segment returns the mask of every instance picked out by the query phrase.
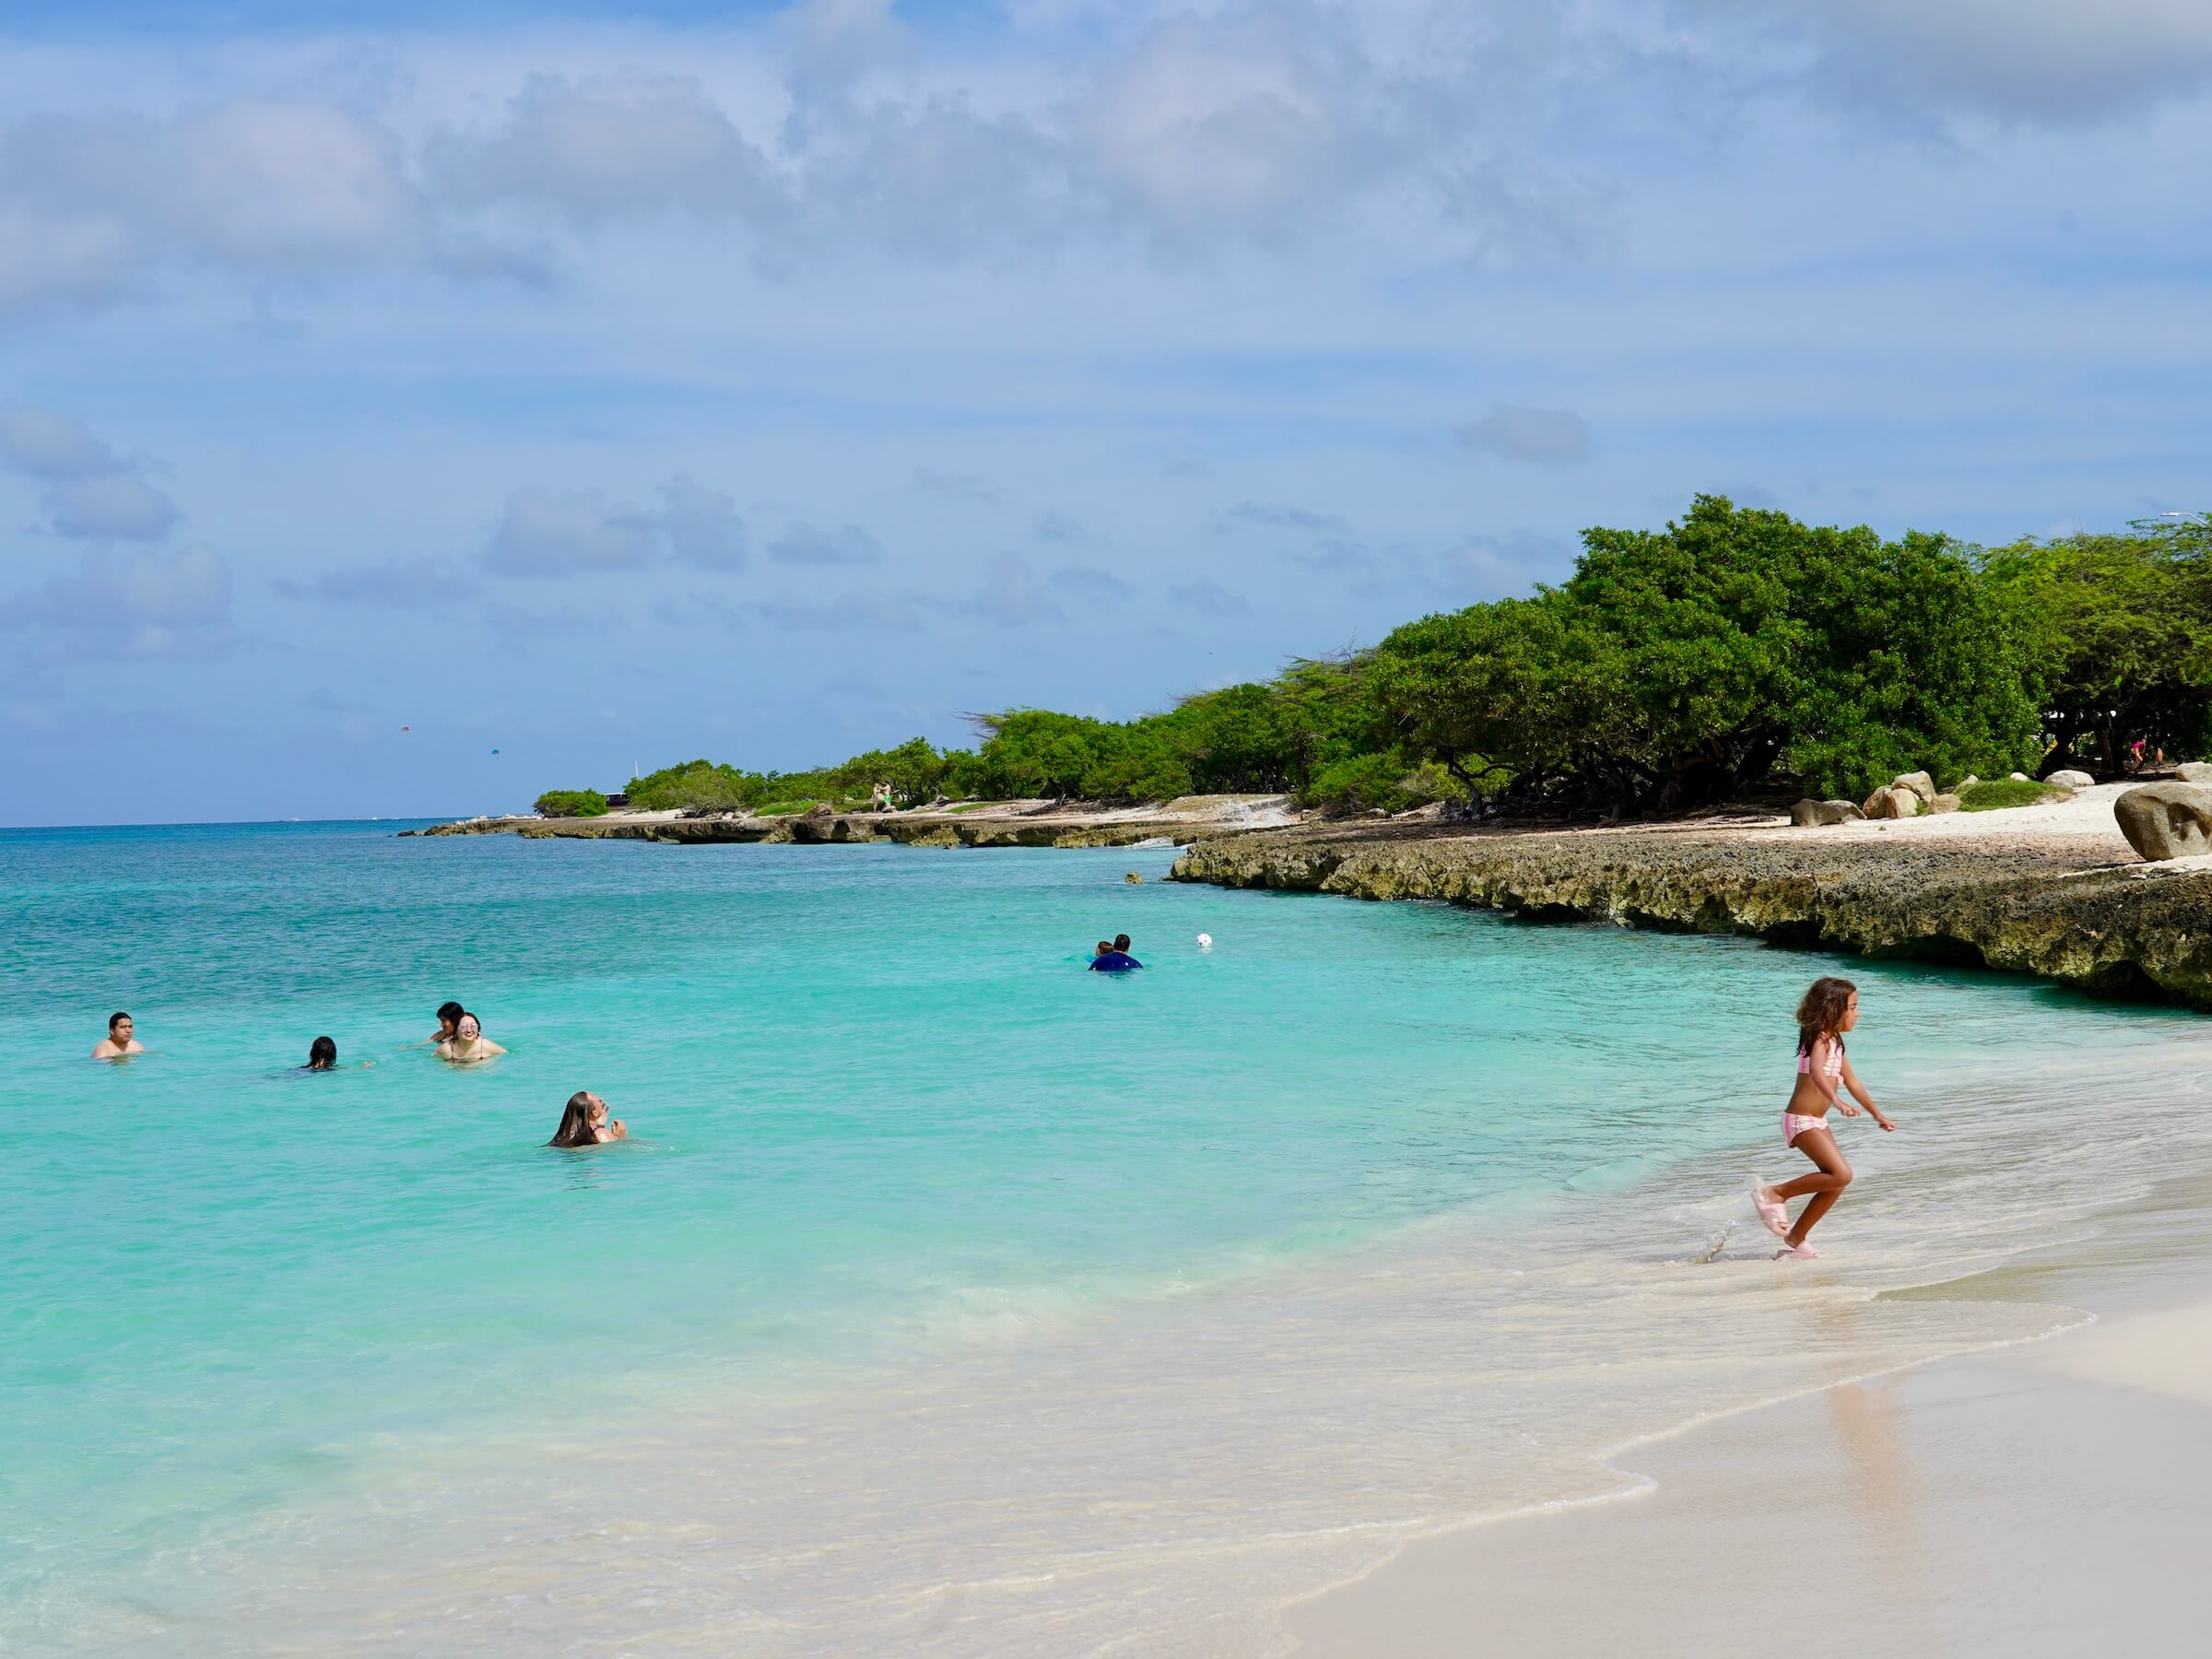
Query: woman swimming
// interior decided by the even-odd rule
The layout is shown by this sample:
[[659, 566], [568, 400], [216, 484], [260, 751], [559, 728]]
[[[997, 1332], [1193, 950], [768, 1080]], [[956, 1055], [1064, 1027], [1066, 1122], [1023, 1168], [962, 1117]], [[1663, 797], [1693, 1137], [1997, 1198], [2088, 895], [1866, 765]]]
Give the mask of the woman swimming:
[[[326, 1072], [339, 1070], [335, 1041], [328, 1036], [321, 1036], [312, 1041], [307, 1064], [300, 1069], [316, 1072]], [[375, 1061], [359, 1062], [357, 1068], [364, 1070], [374, 1066]]]
[[457, 1064], [471, 1064], [486, 1060], [506, 1053], [505, 1048], [481, 1036], [480, 1023], [475, 1015], [464, 1012], [459, 1018], [453, 1036], [438, 1043], [434, 1051], [438, 1057]]
[[[1796, 1083], [1783, 1116], [1783, 1143], [1807, 1156], [1817, 1171], [1773, 1186], [1754, 1183], [1753, 1201], [1762, 1224], [1783, 1241], [1777, 1256], [1812, 1257], [1819, 1253], [1805, 1242], [1806, 1235], [1833, 1206], [1853, 1177], [1825, 1120], [1831, 1106], [1846, 1116], [1859, 1116], [1860, 1109], [1842, 1097], [1844, 1088], [1858, 1100], [1882, 1131], [1893, 1131], [1896, 1126], [1873, 1100], [1847, 1060], [1842, 1036], [1856, 1025], [1860, 1002], [1856, 988], [1850, 981], [1825, 975], [1810, 986], [1797, 1013], [1800, 1034]], [[1789, 1223], [1784, 1204], [1799, 1195], [1810, 1197], [1794, 1226]]]
[[587, 1090], [579, 1090], [570, 1098], [555, 1136], [547, 1144], [550, 1147], [569, 1148], [587, 1147], [627, 1138], [627, 1128], [621, 1121], [609, 1118], [609, 1110], [604, 1100]]

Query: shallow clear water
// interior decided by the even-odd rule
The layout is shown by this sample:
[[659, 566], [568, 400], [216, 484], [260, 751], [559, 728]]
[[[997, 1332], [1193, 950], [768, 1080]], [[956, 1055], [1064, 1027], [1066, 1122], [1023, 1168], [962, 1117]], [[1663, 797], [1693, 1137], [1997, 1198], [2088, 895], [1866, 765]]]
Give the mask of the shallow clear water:
[[[1838, 963], [1733, 941], [1519, 924], [1478, 913], [1161, 884], [1171, 853], [656, 846], [395, 836], [389, 824], [0, 832], [0, 994], [15, 1137], [0, 1177], [6, 1345], [0, 1347], [0, 1631], [41, 1650], [342, 1644], [378, 1651], [1049, 1651], [1259, 1648], [1272, 1601], [1359, 1565], [1404, 1530], [1607, 1488], [1606, 1444], [1832, 1376], [2049, 1327], [2048, 1316], [1868, 1300], [2020, 1249], [2197, 1147], [2206, 1130], [2202, 1021], [1988, 976], [1852, 961], [1866, 1009], [1853, 1060], [1907, 1126], [1888, 1141], [1846, 1127], [1864, 1180], [1824, 1230], [1829, 1264], [1775, 1268], [1746, 1227], [1745, 1176], [1791, 1167], [1775, 1135], [1803, 983]], [[417, 1049], [448, 996], [477, 1009], [506, 1057], [458, 1070]], [[542, 1147], [574, 1088], [605, 1093], [635, 1138], [582, 1154]], [[112, 1009], [129, 1008], [152, 1053], [120, 1066], [85, 1059]], [[1147, 970], [1118, 980], [1082, 971], [1089, 941], [1124, 929]], [[352, 1071], [293, 1070], [325, 1032]]]

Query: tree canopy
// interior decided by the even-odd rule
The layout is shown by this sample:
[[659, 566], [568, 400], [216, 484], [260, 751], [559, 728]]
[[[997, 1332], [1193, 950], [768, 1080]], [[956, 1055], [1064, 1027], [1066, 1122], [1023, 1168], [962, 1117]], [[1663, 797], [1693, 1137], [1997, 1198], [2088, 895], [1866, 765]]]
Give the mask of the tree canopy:
[[2124, 770], [2136, 751], [2192, 757], [2212, 746], [2212, 520], [2135, 525], [2130, 534], [2025, 541], [1985, 552], [1926, 532], [1886, 539], [1868, 528], [1824, 527], [1700, 495], [1681, 520], [1658, 530], [1589, 529], [1574, 573], [1558, 586], [1413, 620], [1366, 652], [1292, 662], [1273, 678], [1196, 692], [1161, 712], [1118, 723], [1031, 708], [975, 714], [976, 747], [940, 750], [922, 737], [807, 772], [748, 771], [700, 759], [629, 781], [633, 806], [733, 809], [818, 801], [857, 806], [884, 782], [903, 806], [941, 795], [1148, 801], [1193, 793], [1288, 793], [1305, 805], [1396, 809], [1444, 797], [1484, 797], [1495, 806], [1641, 815], [1690, 809], [1782, 783], [1853, 798], [1901, 771], [1926, 769], [1945, 780], [2088, 761], [2108, 774]]

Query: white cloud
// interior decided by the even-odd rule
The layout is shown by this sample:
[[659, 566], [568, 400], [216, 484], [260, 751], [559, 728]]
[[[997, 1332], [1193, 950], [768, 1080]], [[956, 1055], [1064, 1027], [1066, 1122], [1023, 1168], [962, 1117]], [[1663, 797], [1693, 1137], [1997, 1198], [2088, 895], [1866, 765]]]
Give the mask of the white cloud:
[[1230, 591], [1210, 577], [1171, 588], [1168, 596], [1177, 606], [1206, 616], [1224, 618], [1246, 617], [1252, 615], [1252, 607], [1242, 597]]
[[228, 655], [237, 641], [231, 616], [231, 579], [225, 562], [210, 547], [196, 546], [174, 553], [145, 552], [126, 555], [97, 550], [84, 555], [77, 571], [0, 601], [0, 630], [30, 631], [42, 643], [70, 656], [129, 659], [206, 659]]
[[1047, 579], [1050, 583], [1064, 590], [1079, 600], [1094, 602], [1111, 602], [1125, 599], [1132, 590], [1125, 582], [1109, 571], [1091, 566], [1068, 566], [1053, 571]]
[[819, 567], [848, 567], [879, 563], [885, 556], [881, 544], [865, 529], [849, 524], [833, 530], [801, 522], [791, 524], [778, 539], [769, 545], [769, 557], [779, 563]]
[[49, 531], [72, 540], [159, 540], [182, 517], [171, 499], [142, 477], [142, 463], [124, 456], [76, 418], [32, 405], [0, 406], [0, 465], [42, 481], [41, 502]]
[[843, 632], [859, 630], [912, 631], [921, 629], [926, 600], [912, 593], [855, 593], [823, 602], [806, 601], [786, 592], [756, 605], [760, 616], [784, 629]]
[[48, 487], [42, 497], [51, 528], [63, 536], [86, 540], [123, 539], [147, 541], [161, 539], [181, 517], [171, 499], [133, 473], [120, 471], [58, 482]]
[[698, 484], [681, 474], [661, 488], [665, 507], [660, 520], [674, 560], [679, 564], [705, 570], [735, 571], [747, 564], [749, 551], [746, 527], [730, 495]]
[[1280, 229], [1339, 182], [1353, 164], [1354, 138], [1344, 110], [1314, 63], [1296, 52], [1281, 33], [1252, 24], [1230, 32], [1214, 29], [1185, 17], [1158, 28], [1135, 53], [1109, 72], [1085, 124], [1085, 135], [1101, 178], [1131, 197], [1143, 210], [1177, 232]]
[[399, 143], [391, 133], [327, 104], [243, 97], [163, 121], [114, 112], [37, 115], [0, 131], [0, 321], [53, 305], [102, 303], [147, 288], [167, 268], [181, 262], [206, 263], [243, 272], [297, 274], [349, 269], [406, 254], [423, 242], [423, 206], [403, 171]]
[[1315, 535], [1343, 535], [1350, 528], [1341, 517], [1282, 503], [1245, 501], [1224, 510], [1218, 518], [1223, 528], [1248, 526], [1265, 529], [1286, 529]]
[[1503, 458], [1553, 465], [1569, 465], [1587, 460], [1590, 451], [1590, 434], [1586, 422], [1573, 411], [1499, 405], [1480, 418], [1464, 425], [1457, 433], [1463, 445]]
[[[524, 489], [511, 496], [492, 531], [482, 561], [487, 569], [510, 576], [557, 577], [639, 569], [665, 560], [693, 569], [729, 572], [743, 569], [749, 559], [748, 532], [731, 495], [678, 474], [659, 488], [660, 508], [653, 511], [610, 500], [595, 489]], [[845, 545], [830, 535], [826, 544], [834, 550]], [[818, 562], [860, 562], [848, 559]]]
[[2212, 8], [2192, 0], [1807, 0], [1782, 8], [1756, 0], [1672, 0], [1675, 12], [1694, 21], [1717, 19], [1799, 57], [1803, 83], [1817, 94], [1848, 103], [1889, 105], [1918, 118], [1945, 115], [1958, 102], [2017, 120], [2077, 121], [2140, 108], [2149, 99], [2202, 88], [2212, 82]]
[[41, 480], [79, 478], [118, 470], [123, 465], [112, 447], [75, 418], [52, 410], [27, 405], [0, 406], [0, 463]]
[[174, 194], [162, 205], [163, 215], [182, 239], [208, 255], [253, 270], [317, 270], [382, 258], [413, 241], [420, 231], [420, 202], [401, 171], [400, 146], [393, 135], [328, 105], [241, 99], [183, 121], [168, 136], [174, 148]]
[[443, 199], [468, 208], [517, 200], [548, 205], [582, 223], [593, 224], [633, 214], [678, 209], [712, 216], [767, 214], [779, 206], [781, 193], [765, 155], [741, 134], [694, 77], [628, 70], [575, 83], [553, 76], [534, 76], [510, 102], [503, 125], [486, 135], [441, 132], [426, 147], [426, 171]]
[[631, 507], [610, 503], [596, 490], [561, 491], [525, 489], [511, 497], [493, 532], [484, 560], [488, 568], [503, 574], [529, 577], [554, 576], [636, 569], [647, 563], [656, 552], [659, 527], [653, 515]]
[[305, 582], [279, 579], [272, 584], [280, 594], [296, 600], [319, 600], [394, 609], [425, 609], [473, 600], [481, 593], [481, 584], [464, 569], [434, 559], [413, 559], [332, 570]]
[[1012, 552], [998, 555], [987, 564], [983, 582], [969, 602], [971, 610], [1003, 626], [1011, 627], [1063, 618], [1065, 613], [1048, 594], [1026, 558]]

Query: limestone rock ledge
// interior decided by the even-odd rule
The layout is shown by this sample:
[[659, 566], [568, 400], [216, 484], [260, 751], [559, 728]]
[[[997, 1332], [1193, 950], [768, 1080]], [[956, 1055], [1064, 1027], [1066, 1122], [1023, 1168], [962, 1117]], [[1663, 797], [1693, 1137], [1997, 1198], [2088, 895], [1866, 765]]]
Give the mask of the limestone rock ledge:
[[1534, 920], [1602, 920], [1634, 927], [1759, 935], [1782, 945], [2021, 971], [2099, 994], [2163, 996], [2212, 1010], [2212, 870], [2102, 865], [2077, 853], [2000, 850], [1979, 846], [1839, 844], [1789, 832], [1413, 833], [1299, 830], [1228, 834], [1194, 845], [1174, 863], [1171, 880], [1318, 892], [1372, 900], [1423, 899], [1508, 912]]

